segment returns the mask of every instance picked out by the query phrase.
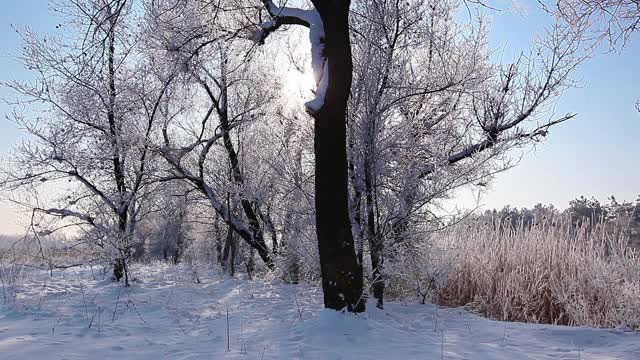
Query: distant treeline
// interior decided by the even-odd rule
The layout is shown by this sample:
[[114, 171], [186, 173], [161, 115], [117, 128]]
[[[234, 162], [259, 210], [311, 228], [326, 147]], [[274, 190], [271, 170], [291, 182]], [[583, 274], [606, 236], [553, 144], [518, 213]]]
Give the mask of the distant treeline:
[[505, 229], [510, 229], [522, 227], [527, 228], [538, 225], [548, 225], [553, 226], [560, 217], [564, 220], [568, 219], [575, 228], [586, 226], [590, 227], [595, 225], [606, 224], [617, 225], [614, 227], [624, 229], [629, 237], [631, 244], [640, 245], [640, 195], [635, 202], [624, 201], [620, 202], [613, 196], [609, 197], [606, 202], [602, 203], [594, 197], [588, 198], [581, 196], [569, 202], [569, 206], [562, 211], [553, 205], [537, 204], [532, 209], [512, 207], [508, 205], [499, 210], [486, 210], [476, 217], [477, 221], [492, 223], [497, 227]]

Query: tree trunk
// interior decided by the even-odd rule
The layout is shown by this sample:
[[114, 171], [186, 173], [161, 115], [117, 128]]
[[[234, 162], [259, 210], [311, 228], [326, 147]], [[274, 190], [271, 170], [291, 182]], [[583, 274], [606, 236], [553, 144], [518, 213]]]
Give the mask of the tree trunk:
[[278, 252], [278, 247], [277, 232], [274, 224], [271, 218], [271, 211], [269, 207], [267, 207], [267, 212], [263, 213], [258, 207], [257, 211], [271, 237], [272, 245], [272, 252], [275, 256]]
[[235, 274], [235, 238], [234, 234], [235, 234], [234, 230], [230, 227], [228, 229], [225, 243], [222, 256], [222, 262], [224, 270], [232, 276]]
[[354, 197], [355, 202], [354, 209], [354, 218], [353, 220], [356, 225], [356, 228], [358, 232], [356, 244], [356, 251], [359, 264], [363, 265], [364, 249], [364, 235], [362, 225], [361, 211], [362, 203], [362, 194], [358, 190]]
[[237, 252], [237, 244], [235, 236], [232, 234], [230, 244], [229, 270], [230, 276], [235, 276], [235, 263]]
[[184, 251], [185, 243], [185, 237], [183, 231], [183, 225], [186, 214], [186, 208], [182, 207], [187, 205], [181, 204], [181, 208], [179, 210], [177, 219], [177, 223], [175, 224], [176, 230], [176, 235], [175, 233], [176, 239], [175, 250], [173, 258], [173, 263], [178, 264], [181, 260]]
[[216, 259], [218, 263], [218, 264], [222, 265], [223, 264], [222, 259], [223, 237], [221, 235], [221, 230], [219, 226], [219, 215], [216, 214], [213, 227], [213, 230], [215, 238], [215, 242], [214, 246], [215, 246]]
[[383, 243], [376, 230], [375, 217], [375, 207], [373, 195], [373, 185], [372, 166], [371, 162], [367, 159], [364, 164], [367, 222], [366, 234], [369, 244], [372, 269], [372, 281], [373, 295], [377, 300], [376, 306], [381, 309], [383, 308], [383, 297], [385, 285], [383, 275]]
[[[119, 137], [121, 130], [121, 126], [116, 115], [116, 62], [115, 17], [110, 16], [109, 27], [107, 38], [108, 42], [107, 53], [107, 74], [108, 88], [107, 121], [108, 121], [112, 155], [113, 174], [116, 185], [117, 192], [119, 196], [114, 210], [115, 214], [118, 218], [118, 228], [121, 244], [118, 244], [121, 257], [114, 262], [113, 273], [114, 277], [118, 282], [124, 275], [125, 281], [125, 286], [129, 286], [128, 277], [128, 273], [126, 265], [126, 258], [129, 252], [128, 246], [127, 229], [129, 200], [126, 199], [127, 191], [124, 172], [125, 166], [124, 161], [120, 154], [120, 144]], [[111, 7], [107, 5], [106, 10], [109, 15], [113, 15]]]
[[253, 280], [253, 274], [255, 270], [255, 264], [254, 260], [255, 250], [254, 248], [249, 246], [247, 258], [246, 263], [246, 269], [248, 276], [249, 280]]
[[[353, 233], [356, 237], [355, 241], [356, 243], [356, 252], [359, 264], [363, 264], [364, 248], [364, 236], [362, 224], [362, 193], [355, 167], [354, 160], [349, 160], [348, 165], [354, 195], [351, 202], [353, 218], [352, 219], [352, 229]], [[355, 135], [351, 132], [349, 140], [349, 150], [351, 154], [355, 154], [355, 147], [353, 141]]]
[[328, 63], [328, 72], [329, 80], [323, 106], [313, 115], [315, 122], [315, 190], [316, 224], [325, 307], [338, 310], [345, 309], [352, 312], [362, 312], [365, 308], [365, 300], [363, 296], [363, 271], [355, 253], [354, 244], [349, 215], [347, 158], [346, 143], [346, 112], [352, 79], [352, 62], [348, 23], [349, 1], [316, 1], [314, 3], [323, 21], [325, 33], [325, 53]]
[[283, 254], [285, 258], [285, 272], [283, 278], [284, 281], [291, 284], [298, 284], [299, 280], [300, 261], [298, 251], [297, 240], [294, 240], [294, 236], [300, 236], [302, 231], [298, 225], [298, 220], [291, 210], [288, 210], [285, 216], [283, 230], [283, 234], [280, 245], [281, 254]]
[[129, 286], [128, 275], [128, 269], [126, 263], [128, 256], [130, 252], [128, 247], [127, 228], [128, 214], [125, 212], [120, 212], [118, 215], [118, 234], [120, 237], [118, 245], [120, 247], [119, 249], [120, 257], [115, 260], [113, 266], [113, 276], [118, 283], [124, 276], [125, 279], [125, 286], [128, 287]]
[[[223, 142], [231, 167], [231, 173], [234, 183], [240, 187], [244, 192], [244, 179], [240, 167], [238, 155], [231, 139], [231, 125], [229, 122], [227, 108], [227, 88], [225, 84], [221, 90], [222, 93], [220, 99], [217, 103], [218, 112], [223, 138]], [[240, 234], [248, 243], [252, 247], [257, 250], [259, 255], [269, 269], [273, 269], [273, 261], [270, 253], [265, 241], [262, 229], [259, 222], [257, 213], [254, 209], [252, 202], [244, 193], [240, 192], [241, 205], [245, 215], [250, 229], [250, 238], [246, 239], [246, 235]], [[226, 79], [223, 74], [223, 81], [226, 85]], [[210, 95], [211, 99], [216, 99]]]

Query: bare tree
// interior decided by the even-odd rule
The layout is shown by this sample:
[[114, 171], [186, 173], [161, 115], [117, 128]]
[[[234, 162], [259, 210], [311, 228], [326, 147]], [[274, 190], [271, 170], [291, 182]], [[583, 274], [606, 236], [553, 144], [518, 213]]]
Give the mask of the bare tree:
[[[4, 187], [11, 190], [34, 189], [46, 200], [28, 204], [33, 210], [35, 216], [74, 220], [61, 227], [76, 226], [98, 230], [95, 245], [116, 250], [114, 276], [119, 280], [123, 275], [127, 286], [129, 282], [126, 262], [133, 246], [130, 242], [137, 222], [145, 208], [145, 199], [151, 190], [149, 175], [153, 170], [153, 156], [150, 146], [158, 116], [159, 105], [172, 78], [157, 81], [151, 66], [136, 60], [138, 35], [131, 26], [136, 20], [130, 3], [125, 0], [105, 0], [54, 2], [54, 8], [66, 19], [61, 26], [67, 36], [40, 37], [29, 29], [20, 30], [23, 45], [20, 61], [36, 78], [31, 82], [4, 82], [18, 97], [12, 119], [30, 135], [29, 139], [17, 146], [12, 157], [13, 166], [5, 172]], [[39, 220], [31, 223], [31, 230], [36, 234], [48, 234], [56, 229], [38, 229]], [[56, 184], [64, 193], [48, 193], [50, 184]], [[28, 105], [31, 112], [19, 111]]]
[[454, 20], [460, 1], [435, 0], [406, 2], [376, 1], [355, 2], [352, 12], [352, 32], [354, 39], [355, 76], [350, 106], [350, 160], [354, 232], [362, 242], [358, 249], [363, 252], [367, 243], [372, 267], [371, 280], [374, 296], [382, 308], [385, 282], [384, 252], [393, 257], [401, 256], [404, 243], [426, 239], [426, 233], [441, 225], [433, 209], [455, 189], [464, 186], [484, 186], [492, 175], [509, 167], [508, 150], [541, 141], [550, 127], [574, 117], [570, 114], [544, 119], [548, 106], [571, 82], [569, 74], [583, 59], [579, 52], [579, 37], [556, 25], [538, 40], [531, 52], [504, 66], [491, 65], [486, 41], [486, 27], [482, 17], [472, 17], [467, 24]]
[[[242, 145], [241, 136], [264, 112], [262, 108], [269, 103], [271, 95], [254, 80], [260, 77], [248, 60], [250, 54], [245, 42], [238, 43], [236, 35], [227, 35], [233, 26], [233, 16], [215, 4], [200, 4], [196, 2], [156, 2], [149, 6], [147, 16], [150, 20], [149, 36], [152, 46], [160, 52], [168, 72], [179, 72], [181, 82], [171, 89], [173, 96], [164, 109], [163, 143], [159, 148], [161, 155], [171, 164], [170, 175], [163, 180], [185, 180], [193, 186], [209, 201], [212, 208], [229, 227], [256, 251], [268, 268], [274, 267], [271, 252], [265, 240], [264, 228], [269, 222], [260, 209], [264, 204], [259, 203], [251, 189], [247, 174], [243, 167], [240, 149]], [[178, 101], [181, 96], [193, 97], [191, 101]], [[234, 212], [236, 201], [240, 206], [240, 213]], [[202, 14], [201, 5], [212, 12]], [[216, 152], [218, 145], [222, 145], [223, 153]], [[235, 238], [229, 235], [227, 245]], [[221, 178], [220, 173], [229, 174]]]

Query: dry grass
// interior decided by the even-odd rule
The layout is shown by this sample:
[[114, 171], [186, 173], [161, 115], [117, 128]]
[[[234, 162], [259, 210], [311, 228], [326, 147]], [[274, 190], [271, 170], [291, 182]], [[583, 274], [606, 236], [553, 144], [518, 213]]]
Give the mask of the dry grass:
[[628, 241], [623, 231], [612, 231], [601, 226], [574, 228], [567, 222], [559, 221], [555, 224], [545, 223], [529, 228], [497, 229], [491, 224], [470, 223], [455, 227], [434, 237], [435, 248], [446, 249], [445, 255], [433, 260], [432, 269], [446, 269], [446, 274], [441, 281], [434, 281], [433, 300], [438, 304], [450, 306], [469, 306], [481, 313], [500, 320], [600, 327], [612, 327], [624, 325], [637, 329], [640, 325], [640, 255], [627, 247]]

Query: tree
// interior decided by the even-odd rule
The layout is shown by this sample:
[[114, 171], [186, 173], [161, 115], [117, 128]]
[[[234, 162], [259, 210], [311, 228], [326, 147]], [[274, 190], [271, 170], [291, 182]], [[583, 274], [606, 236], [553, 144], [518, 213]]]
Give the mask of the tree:
[[[158, 82], [151, 65], [137, 60], [141, 50], [138, 46], [139, 34], [132, 26], [137, 20], [128, 0], [74, 0], [54, 4], [53, 9], [66, 20], [60, 25], [65, 35], [40, 37], [29, 29], [19, 30], [23, 44], [20, 60], [36, 79], [31, 82], [3, 82], [19, 97], [14, 103], [18, 108], [28, 106], [31, 112], [14, 111], [11, 118], [29, 134], [28, 140], [18, 145], [12, 156], [12, 167], [4, 173], [3, 188], [11, 190], [33, 190], [38, 196], [25, 205], [33, 210], [31, 230], [36, 237], [69, 227], [86, 231], [92, 228], [93, 244], [105, 250], [107, 255], [115, 258], [114, 275], [118, 281], [123, 275], [127, 286], [129, 281], [126, 263], [136, 245], [132, 241], [137, 222], [144, 214], [153, 185], [150, 177], [156, 163], [151, 148], [159, 106], [171, 81], [171, 76]], [[61, 224], [52, 223], [50, 228], [44, 228], [46, 218], [62, 220]], [[57, 185], [62, 192], [51, 194], [49, 186]]]
[[[384, 239], [390, 236], [391, 228], [407, 227], [413, 208], [409, 186], [421, 165], [433, 160], [434, 154], [445, 149], [426, 148], [425, 142], [442, 144], [444, 148], [457, 134], [456, 123], [445, 121], [457, 116], [461, 92], [472, 93], [486, 75], [486, 65], [481, 60], [483, 29], [466, 35], [452, 20], [453, 5], [446, 1], [416, 1], [409, 3], [390, 1], [359, 1], [354, 4], [353, 28], [355, 63], [355, 77], [350, 105], [350, 146], [354, 212], [353, 219], [359, 229], [360, 253], [364, 251], [364, 242], [368, 244], [371, 261], [373, 293], [379, 307], [383, 307], [384, 277], [383, 264], [386, 245]], [[443, 131], [435, 130], [442, 126]]]
[[[264, 204], [259, 203], [250, 186], [247, 172], [243, 170], [239, 150], [245, 130], [263, 116], [264, 108], [270, 101], [272, 95], [254, 79], [260, 78], [258, 68], [247, 59], [247, 46], [237, 42], [237, 36], [226, 37], [227, 31], [234, 28], [233, 14], [214, 4], [203, 5], [212, 13], [203, 13], [197, 2], [187, 2], [157, 1], [147, 8], [148, 28], [150, 47], [157, 50], [156, 58], [159, 63], [164, 63], [165, 72], [179, 74], [181, 80], [171, 89], [173, 96], [162, 111], [164, 120], [161, 145], [158, 150], [170, 165], [169, 173], [162, 181], [181, 180], [189, 183], [208, 200], [212, 208], [229, 227], [229, 232], [234, 232], [256, 251], [267, 267], [273, 268], [272, 254], [265, 240], [261, 208]], [[235, 238], [233, 234], [228, 234], [225, 248], [227, 253]], [[222, 154], [214, 152], [220, 141], [224, 150]], [[240, 212], [235, 212], [236, 202], [239, 203]], [[228, 174], [225, 178], [219, 176], [221, 172]], [[234, 133], [239, 138], [234, 141]]]
[[189, 193], [184, 191], [173, 193], [164, 189], [166, 194], [164, 198], [158, 196], [157, 201], [163, 203], [157, 212], [147, 217], [140, 225], [138, 235], [145, 237], [141, 243], [148, 243], [149, 251], [150, 255], [160, 258], [166, 261], [170, 260], [175, 264], [181, 262], [187, 245], [187, 238], [190, 227], [188, 221], [188, 215], [189, 205], [195, 205], [188, 198]]
[[[308, 112], [314, 117], [316, 128], [316, 201], [328, 193], [322, 189], [322, 153], [324, 117], [337, 102], [329, 104], [327, 96], [337, 94], [348, 99], [349, 159], [352, 235], [357, 241], [356, 258], [362, 263], [366, 243], [371, 260], [373, 292], [379, 307], [383, 306], [384, 278], [384, 254], [411, 238], [419, 239], [433, 217], [430, 206], [459, 186], [485, 183], [494, 174], [511, 166], [504, 158], [508, 150], [540, 141], [551, 127], [574, 117], [572, 113], [534, 124], [563, 89], [571, 85], [569, 75], [583, 59], [579, 52], [579, 35], [556, 24], [535, 45], [529, 53], [504, 66], [494, 66], [488, 60], [484, 22], [480, 16], [465, 27], [456, 25], [455, 15], [460, 1], [362, 1], [347, 4], [327, 3], [325, 9], [334, 5], [334, 14], [340, 14], [350, 7], [351, 19], [341, 19], [342, 14], [327, 21], [318, 5], [309, 10], [280, 7], [269, 1], [263, 1], [271, 20], [262, 23], [254, 38], [260, 44], [276, 30], [285, 25], [301, 25], [310, 28], [311, 62], [318, 86], [315, 99], [306, 104]], [[324, 33], [328, 33], [326, 21], [350, 23], [349, 36], [355, 51], [344, 48], [337, 54], [328, 48], [329, 34], [322, 43], [316, 16], [320, 16]], [[322, 264], [324, 247], [329, 243], [317, 228]], [[354, 81], [348, 94], [345, 83], [353, 78], [347, 72], [355, 62]], [[321, 208], [329, 204], [316, 203], [316, 217], [322, 219]], [[349, 65], [332, 70], [332, 59]], [[345, 263], [359, 263], [349, 255]], [[341, 88], [330, 86], [333, 81], [343, 84]], [[331, 114], [333, 118], [342, 118], [341, 112]], [[332, 134], [342, 134], [341, 129], [335, 129]], [[351, 250], [353, 240], [345, 242]], [[333, 80], [342, 74], [347, 78]]]
[[316, 98], [306, 103], [307, 110], [314, 119], [315, 185], [316, 228], [325, 307], [338, 310], [345, 309], [354, 312], [364, 311], [362, 264], [357, 261], [349, 217], [346, 130], [347, 104], [351, 90], [352, 74], [352, 62], [349, 23], [350, 0], [312, 1], [314, 8], [307, 10], [276, 6], [271, 0], [263, 0], [264, 8], [271, 19], [262, 23], [254, 38], [259, 43], [263, 43], [268, 36], [283, 25], [301, 25], [309, 28], [311, 47], [311, 61], [317, 86]]
[[606, 220], [608, 213], [607, 208], [602, 206], [598, 200], [593, 197], [590, 200], [583, 196], [570, 201], [567, 211], [571, 219], [571, 224], [576, 227], [587, 226], [600, 223]]
[[349, 134], [353, 219], [360, 244], [358, 252], [364, 252], [366, 243], [371, 257], [373, 293], [379, 307], [383, 306], [385, 256], [389, 260], [403, 256], [405, 245], [412, 241], [425, 241], [429, 232], [445, 224], [434, 213], [434, 208], [455, 189], [464, 186], [484, 187], [494, 174], [512, 166], [507, 153], [512, 149], [542, 141], [551, 127], [574, 117], [572, 113], [542, 120], [550, 103], [571, 83], [569, 75], [583, 58], [578, 51], [579, 37], [556, 25], [537, 41], [529, 52], [504, 65], [490, 63], [486, 37], [487, 29], [482, 16], [472, 17], [465, 23], [455, 18], [461, 1], [430, 0], [406, 2], [376, 0], [354, 2], [352, 20], [355, 67], [350, 105]]

